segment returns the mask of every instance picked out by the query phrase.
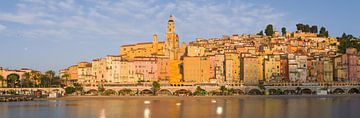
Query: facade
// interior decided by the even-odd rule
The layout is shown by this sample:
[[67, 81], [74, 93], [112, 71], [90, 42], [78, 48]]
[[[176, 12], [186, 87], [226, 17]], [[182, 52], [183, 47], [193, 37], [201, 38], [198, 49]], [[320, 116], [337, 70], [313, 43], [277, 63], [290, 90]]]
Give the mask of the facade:
[[306, 82], [307, 76], [307, 56], [303, 55], [299, 55], [289, 54], [289, 77], [291, 82]]
[[93, 77], [91, 81], [90, 79], [90, 83], [93, 85], [91, 86], [96, 86], [100, 84], [102, 84], [106, 82], [107, 74], [107, 65], [106, 58], [99, 58], [101, 59], [96, 59], [92, 61], [92, 74], [94, 78]]
[[245, 84], [249, 85], [254, 84], [258, 84], [259, 80], [262, 80], [262, 78], [259, 78], [261, 75], [262, 68], [259, 68], [259, 66], [262, 66], [262, 63], [259, 63], [259, 58], [257, 56], [247, 55], [242, 55], [241, 60], [241, 66], [240, 71], [241, 69], [240, 78]]
[[343, 54], [341, 58], [342, 58], [342, 66], [343, 66], [342, 68], [344, 69], [345, 77], [344, 76], [345, 81], [356, 81], [358, 79], [357, 76], [357, 62], [358, 58], [356, 54], [357, 52], [358, 51], [354, 48], [350, 48], [346, 50], [346, 54]]
[[158, 67], [157, 62], [157, 58], [155, 57], [136, 57], [134, 61], [135, 69], [135, 74], [140, 78], [139, 81], [158, 81], [158, 75], [157, 71]]
[[196, 83], [203, 82], [210, 82], [210, 61], [208, 57], [184, 57], [184, 81], [187, 82], [198, 82]]
[[92, 73], [92, 67], [91, 63], [85, 62], [80, 62], [78, 65], [78, 73], [77, 71], [78, 77], [78, 83], [81, 84], [85, 84], [90, 83], [90, 82], [93, 77], [91, 71]]
[[230, 81], [228, 82], [235, 81], [240, 81], [240, 55], [236, 53], [225, 53], [225, 65], [226, 81]]
[[291, 81], [289, 79], [289, 67], [288, 60], [288, 56], [287, 54], [283, 54], [281, 55], [280, 56], [280, 77], [283, 82], [287, 82]]
[[105, 78], [106, 76], [105, 81], [108, 83], [119, 83], [120, 81], [120, 69], [121, 71], [120, 65], [121, 61], [121, 57], [116, 55], [110, 55], [106, 57], [106, 73]]
[[280, 65], [281, 67], [280, 55], [274, 54], [270, 54], [266, 56], [265, 55], [264, 62], [265, 68], [264, 66], [265, 81], [281, 81], [280, 70], [281, 70]]
[[225, 67], [224, 69], [225, 65], [225, 56], [223, 55], [215, 55], [215, 77], [217, 82], [225, 82]]
[[194, 46], [188, 46], [187, 49], [187, 56], [205, 56], [205, 48], [204, 47]]
[[324, 74], [324, 81], [326, 82], [330, 82], [334, 81], [333, 64], [334, 64], [332, 60], [330, 60], [332, 59], [328, 57], [324, 57], [324, 62], [323, 60], [324, 69], [323, 67], [324, 71], [323, 70]]
[[120, 83], [134, 83], [138, 81], [138, 79], [136, 77], [135, 71], [136, 73], [134, 62], [130, 61], [120, 61]]

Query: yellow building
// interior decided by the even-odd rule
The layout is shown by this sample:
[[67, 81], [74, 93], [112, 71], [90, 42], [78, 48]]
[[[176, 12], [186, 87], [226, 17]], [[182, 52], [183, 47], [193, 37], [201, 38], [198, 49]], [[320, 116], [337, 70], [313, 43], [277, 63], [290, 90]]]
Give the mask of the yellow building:
[[182, 61], [180, 60], [169, 60], [169, 74], [170, 84], [178, 84], [182, 82], [182, 73], [179, 72], [181, 72], [180, 70], [182, 63]]
[[135, 70], [134, 62], [130, 61], [121, 61], [120, 64], [120, 82], [123, 83], [133, 83], [137, 82], [137, 78], [134, 77], [136, 77]]
[[184, 57], [184, 81], [187, 82], [209, 82], [210, 80], [210, 59], [209, 61], [208, 57]]
[[90, 82], [92, 86], [96, 86], [101, 83], [104, 83], [105, 82], [106, 74], [107, 76], [106, 66], [107, 68], [106, 58], [99, 58], [101, 59], [96, 59], [92, 61], [92, 73], [93, 77], [91, 81]]
[[187, 46], [187, 56], [205, 56], [205, 48], [200, 46]]
[[[164, 63], [168, 64], [168, 68], [167, 68], [169, 73], [162, 73], [158, 74], [160, 77], [160, 81], [165, 80], [170, 80], [170, 83], [174, 84], [176, 83], [180, 83], [182, 78], [182, 76], [180, 72], [180, 68], [182, 64], [182, 62], [180, 59], [184, 54], [186, 50], [186, 45], [184, 42], [179, 48], [179, 38], [177, 34], [175, 32], [175, 26], [174, 21], [172, 16], [170, 14], [170, 17], [168, 21], [167, 28], [165, 36], [165, 41], [163, 42], [159, 42], [156, 33], [153, 37], [153, 41], [151, 42], [140, 43], [129, 45], [125, 45], [121, 46], [120, 50], [121, 58], [122, 56], [122, 61], [133, 61], [137, 57], [161, 57], [168, 58], [168, 61], [164, 62]], [[120, 80], [123, 80], [128, 77], [133, 76], [131, 75], [120, 75], [122, 79]], [[128, 73], [126, 72], [121, 72], [124, 73]]]
[[264, 72], [265, 76], [264, 77], [266, 81], [275, 80], [280, 79], [280, 69], [281, 71], [280, 65], [281, 67], [280, 62], [280, 55], [275, 55], [269, 54], [271, 55], [266, 55], [264, 59]]
[[316, 33], [312, 33], [300, 32], [294, 32], [293, 35], [293, 37], [298, 38], [312, 38], [317, 37], [317, 34]]
[[[78, 65], [73, 65], [65, 69], [61, 70], [60, 71], [60, 76], [63, 81], [65, 81], [66, 86], [67, 85], [70, 85], [74, 83], [78, 82], [79, 78], [78, 73]], [[67, 75], [66, 77], [63, 75]]]
[[91, 70], [92, 66], [91, 63], [87, 62], [80, 62], [78, 65], [78, 73], [77, 71], [78, 77], [78, 83], [81, 84], [85, 84], [92, 79], [92, 74], [91, 76], [92, 72], [91, 74], [92, 71]]
[[240, 81], [240, 55], [236, 53], [225, 53], [225, 70], [226, 76], [225, 74], [226, 81], [230, 82], [233, 81]]
[[158, 39], [156, 33], [153, 37], [153, 42], [147, 42], [134, 44], [128, 45], [122, 45], [120, 49], [120, 53], [123, 58], [123, 60], [127, 60], [130, 61], [134, 60], [135, 57], [144, 56], [162, 55], [166, 54], [164, 53], [165, 49], [164, 50], [165, 42], [158, 42]]
[[143, 57], [147, 57], [157, 55], [163, 55], [167, 56], [171, 60], [175, 60], [179, 59], [179, 55], [180, 51], [179, 46], [179, 40], [178, 36], [175, 32], [175, 27], [173, 18], [170, 16], [168, 23], [167, 31], [165, 36], [166, 38], [164, 42], [159, 42], [158, 39], [157, 34], [153, 35], [153, 41], [151, 42], [140, 43], [128, 45], [122, 45], [120, 48], [120, 54], [123, 58], [123, 60], [127, 60], [130, 61], [134, 60], [135, 57], [139, 57], [139, 56]]
[[324, 62], [324, 68], [323, 66], [324, 72], [324, 76], [323, 74], [324, 78], [324, 81], [327, 82], [332, 82], [334, 78], [333, 67], [333, 61], [328, 57], [323, 57], [325, 58], [323, 64]]
[[107, 83], [119, 83], [120, 81], [120, 69], [121, 71], [120, 65], [121, 61], [121, 57], [117, 55], [108, 55], [106, 58], [106, 74], [105, 79]]

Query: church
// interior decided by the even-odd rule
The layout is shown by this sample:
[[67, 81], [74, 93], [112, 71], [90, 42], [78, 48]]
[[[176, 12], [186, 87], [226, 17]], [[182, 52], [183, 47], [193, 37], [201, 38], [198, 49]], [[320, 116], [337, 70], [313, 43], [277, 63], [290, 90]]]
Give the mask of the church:
[[175, 26], [174, 21], [172, 16], [170, 15], [168, 22], [167, 30], [165, 35], [166, 38], [164, 42], [159, 42], [158, 37], [155, 33], [153, 36], [153, 38], [152, 42], [146, 42], [134, 44], [126, 45], [122, 45], [120, 48], [120, 53], [122, 60], [131, 61], [132, 61], [137, 57], [165, 57], [170, 59], [168, 60], [180, 60], [181, 56], [184, 54], [186, 46], [185, 42], [179, 48], [179, 38], [177, 34], [175, 32]]

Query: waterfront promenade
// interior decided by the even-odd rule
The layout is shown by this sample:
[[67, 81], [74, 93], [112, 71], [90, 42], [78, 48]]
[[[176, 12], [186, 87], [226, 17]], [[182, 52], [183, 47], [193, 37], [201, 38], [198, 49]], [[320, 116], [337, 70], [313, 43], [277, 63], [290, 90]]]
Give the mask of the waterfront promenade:
[[[77, 91], [74, 95], [79, 95], [96, 96], [100, 95], [105, 96], [222, 96], [245, 95], [308, 95], [331, 94], [360, 94], [360, 84], [356, 82], [338, 82], [336, 83], [267, 83], [259, 85], [245, 85], [241, 83], [208, 84], [204, 83], [200, 84], [179, 84], [175, 85], [165, 84], [160, 85], [159, 88], [154, 88], [150, 83], [136, 84], [132, 84], [120, 85], [122, 84], [114, 85], [104, 84], [101, 91], [98, 86], [83, 86], [81, 91]], [[64, 88], [0, 88], [0, 95], [25, 95], [40, 96], [45, 97], [52, 93], [57, 93], [63, 95], [65, 95], [66, 92]]]

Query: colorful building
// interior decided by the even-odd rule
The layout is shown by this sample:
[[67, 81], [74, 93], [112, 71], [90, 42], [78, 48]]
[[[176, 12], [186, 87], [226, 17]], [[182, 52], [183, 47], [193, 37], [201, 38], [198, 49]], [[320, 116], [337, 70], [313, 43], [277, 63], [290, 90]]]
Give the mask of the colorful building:
[[260, 58], [256, 56], [254, 56], [250, 54], [242, 54], [241, 58], [240, 59], [241, 64], [240, 71], [241, 69], [240, 78], [245, 84], [249, 85], [254, 84], [258, 84], [259, 80], [262, 80], [261, 73], [262, 69], [262, 65], [261, 61], [259, 61]]
[[183, 60], [184, 66], [184, 81], [187, 82], [210, 82], [210, 61], [208, 57], [184, 57], [184, 62]]
[[281, 67], [280, 55], [276, 54], [269, 54], [264, 57], [264, 75], [265, 81], [281, 81], [280, 70], [281, 70], [280, 65]]
[[225, 73], [226, 73], [225, 77], [226, 81], [230, 82], [235, 81], [240, 81], [240, 55], [236, 53], [231, 53], [232, 52], [228, 53], [225, 53]]

